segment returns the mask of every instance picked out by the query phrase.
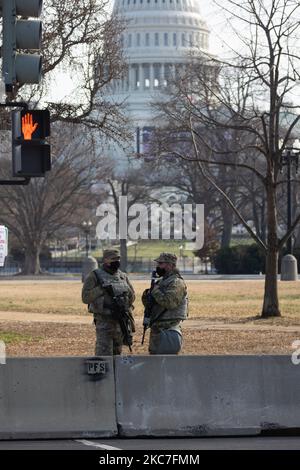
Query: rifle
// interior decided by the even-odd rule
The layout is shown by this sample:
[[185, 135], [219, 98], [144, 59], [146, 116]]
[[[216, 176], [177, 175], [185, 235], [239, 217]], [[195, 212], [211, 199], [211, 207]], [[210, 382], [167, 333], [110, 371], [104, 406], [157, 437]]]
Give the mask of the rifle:
[[133, 341], [132, 336], [132, 326], [131, 328], [132, 320], [127, 305], [127, 300], [125, 294], [116, 294], [112, 285], [103, 285], [107, 292], [113, 300], [111, 308], [112, 312], [112, 316], [119, 322], [123, 336], [123, 343], [129, 347], [130, 352], [132, 352], [132, 345]]
[[151, 276], [151, 284], [150, 288], [147, 293], [147, 300], [146, 305], [144, 311], [144, 315], [143, 326], [144, 326], [142, 339], [141, 343], [142, 345], [144, 344], [145, 334], [147, 329], [149, 328], [150, 324], [151, 315], [153, 306], [155, 302], [154, 298], [152, 297], [151, 292], [153, 290], [155, 283], [156, 278], [157, 280], [157, 275], [156, 270], [153, 270]]

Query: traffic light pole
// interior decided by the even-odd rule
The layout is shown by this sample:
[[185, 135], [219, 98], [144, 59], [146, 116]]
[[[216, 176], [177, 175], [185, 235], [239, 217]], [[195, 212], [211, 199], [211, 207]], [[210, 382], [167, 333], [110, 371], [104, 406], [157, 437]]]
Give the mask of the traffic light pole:
[[8, 101], [5, 103], [0, 103], [0, 107], [21, 107], [27, 110], [28, 110], [28, 103], [24, 102], [14, 102]]
[[[22, 179], [16, 180], [17, 179], [9, 180], [0, 180], [0, 185], [28, 185], [30, 181], [30, 177], [27, 177]], [[27, 110], [28, 110], [28, 104], [24, 102], [8, 102], [4, 103], [0, 103], [0, 107], [21, 107]]]

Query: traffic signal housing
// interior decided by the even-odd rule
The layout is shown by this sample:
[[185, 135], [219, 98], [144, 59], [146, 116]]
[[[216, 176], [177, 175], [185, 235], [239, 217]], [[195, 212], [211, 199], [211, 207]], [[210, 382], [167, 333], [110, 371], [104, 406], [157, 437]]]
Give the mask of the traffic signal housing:
[[13, 176], [18, 177], [43, 177], [47, 171], [50, 171], [51, 165], [50, 146], [45, 139], [50, 136], [50, 115], [48, 110], [22, 110], [12, 112], [12, 164]]
[[2, 68], [3, 78], [7, 92], [12, 90], [13, 85], [34, 84], [39, 83], [41, 77], [42, 63], [41, 55], [29, 53], [32, 51], [39, 51], [41, 47], [42, 29], [42, 21], [30, 19], [27, 17], [40, 17], [42, 6], [42, 0], [2, 0], [3, 31], [2, 60]]

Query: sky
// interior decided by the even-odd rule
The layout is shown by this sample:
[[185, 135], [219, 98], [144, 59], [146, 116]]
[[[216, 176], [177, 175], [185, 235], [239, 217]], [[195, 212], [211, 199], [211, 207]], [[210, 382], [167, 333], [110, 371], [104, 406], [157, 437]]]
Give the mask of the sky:
[[220, 7], [215, 4], [214, 0], [198, 0], [200, 3], [200, 7], [203, 18], [207, 23], [210, 30], [210, 52], [214, 54], [219, 55], [227, 48], [227, 44], [231, 45], [230, 44], [230, 39], [232, 35], [230, 30], [226, 19], [223, 12]]

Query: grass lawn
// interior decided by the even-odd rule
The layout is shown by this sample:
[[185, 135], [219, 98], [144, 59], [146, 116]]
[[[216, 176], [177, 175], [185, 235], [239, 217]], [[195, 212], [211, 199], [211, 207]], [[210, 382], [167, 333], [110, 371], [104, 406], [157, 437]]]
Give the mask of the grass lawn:
[[[187, 282], [189, 298], [189, 312], [190, 318], [213, 320], [238, 321], [251, 317], [259, 316], [261, 311], [264, 285], [263, 280], [228, 281], [205, 281], [193, 280]], [[89, 315], [86, 307], [81, 301], [81, 292], [82, 284], [79, 280], [73, 281], [55, 281], [51, 282], [27, 281], [20, 282], [13, 280], [0, 282], [0, 311], [26, 312], [56, 314]], [[300, 291], [298, 282], [279, 282], [279, 294], [281, 303], [282, 317], [268, 320], [267, 321], [280, 324], [281, 323], [300, 324]], [[135, 280], [133, 284], [136, 291], [135, 315], [139, 317], [143, 316], [143, 308], [140, 298], [143, 290], [149, 286], [149, 281]]]
[[4, 341], [6, 345], [11, 344], [19, 343], [20, 342], [24, 342], [29, 343], [38, 340], [38, 338], [31, 336], [27, 334], [23, 334], [12, 331], [2, 331], [2, 330], [0, 325], [0, 341]]
[[[162, 252], [170, 252], [175, 253], [178, 257], [181, 256], [194, 257], [194, 252], [185, 248], [185, 240], [163, 240], [138, 240], [137, 244], [128, 247], [128, 255], [130, 258], [139, 257], [137, 258], [143, 257], [152, 259], [157, 256]], [[231, 243], [231, 247], [238, 245], [250, 245], [255, 242], [250, 238], [244, 237], [233, 237]], [[75, 257], [85, 257], [85, 250], [82, 250], [79, 254], [77, 250], [71, 250], [63, 256], [74, 258]], [[102, 258], [102, 248], [91, 252], [92, 256], [98, 258]], [[183, 249], [179, 248], [183, 245]], [[61, 256], [57, 253], [57, 257]]]
[[[182, 354], [233, 354], [290, 353], [292, 342], [300, 338], [300, 291], [298, 282], [279, 282], [279, 290], [282, 318], [260, 319], [264, 282], [260, 280], [250, 281], [187, 281], [189, 296], [189, 320], [183, 324], [185, 341]], [[13, 356], [92, 355], [94, 350], [94, 328], [91, 315], [81, 301], [81, 291], [82, 285], [80, 281], [22, 281], [14, 280], [10, 281], [0, 280], [0, 314], [4, 312], [4, 316], [0, 321], [0, 339], [7, 344], [7, 354]], [[138, 321], [133, 353], [138, 354], [147, 354], [147, 341], [141, 346], [143, 306], [140, 297], [144, 289], [149, 286], [149, 282], [138, 280], [132, 282], [136, 291], [135, 316]], [[34, 322], [29, 317], [35, 314], [49, 314], [53, 322], [40, 320]], [[67, 325], [65, 317], [73, 314], [80, 320], [77, 325], [72, 318]], [[9, 313], [20, 312], [17, 319], [9, 319]], [[291, 326], [297, 329], [283, 329]]]
[[[141, 257], [153, 259], [153, 258], [158, 256], [162, 252], [170, 252], [175, 253], [179, 258], [180, 254], [183, 256], [194, 257], [193, 251], [185, 249], [185, 241], [179, 240], [139, 240], [137, 245], [133, 245], [128, 247], [128, 257], [135, 257], [135, 252], [137, 258]], [[102, 257], [102, 250], [94, 250], [91, 254], [95, 257]], [[182, 252], [181, 254], [180, 246], [183, 246]], [[82, 252], [82, 256], [84, 256], [86, 252]], [[74, 257], [74, 252], [73, 255], [69, 254]]]

